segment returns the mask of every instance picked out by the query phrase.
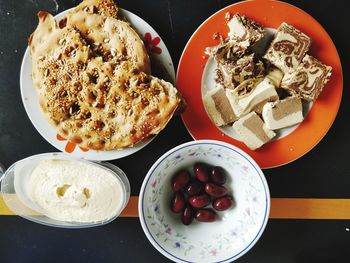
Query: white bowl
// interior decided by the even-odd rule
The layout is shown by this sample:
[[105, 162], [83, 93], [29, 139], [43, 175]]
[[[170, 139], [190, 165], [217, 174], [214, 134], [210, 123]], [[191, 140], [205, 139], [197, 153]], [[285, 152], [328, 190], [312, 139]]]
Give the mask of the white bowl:
[[[268, 220], [270, 205], [270, 198], [268, 186], [262, 171], [251, 157], [236, 147], [226, 143], [210, 140], [199, 140], [180, 145], [172, 149], [159, 158], [149, 171], [142, 185], [138, 206], [141, 225], [148, 239], [157, 250], [165, 256], [176, 262], [231, 262], [240, 257], [253, 247], [263, 233]], [[192, 167], [195, 162], [202, 162], [212, 165], [223, 167], [226, 171], [228, 178], [225, 185], [235, 200], [235, 207], [219, 213], [219, 218], [216, 222], [206, 223], [193, 221], [191, 225], [187, 226], [183, 225], [178, 214], [173, 214], [170, 209], [170, 202], [172, 195], [170, 183], [172, 176], [180, 169], [185, 168], [192, 172]]]

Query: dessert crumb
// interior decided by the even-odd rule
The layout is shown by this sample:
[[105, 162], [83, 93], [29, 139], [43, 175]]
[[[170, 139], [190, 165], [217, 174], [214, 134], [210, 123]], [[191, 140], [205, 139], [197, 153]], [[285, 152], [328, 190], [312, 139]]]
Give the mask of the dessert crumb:
[[225, 20], [226, 22], [230, 21], [231, 17], [231, 13], [230, 12], [226, 12], [225, 15]]
[[212, 37], [214, 40], [218, 38], [220, 34], [217, 32], [215, 32]]
[[215, 32], [212, 37], [213, 40], [219, 39], [221, 43], [224, 41], [224, 37], [218, 32]]

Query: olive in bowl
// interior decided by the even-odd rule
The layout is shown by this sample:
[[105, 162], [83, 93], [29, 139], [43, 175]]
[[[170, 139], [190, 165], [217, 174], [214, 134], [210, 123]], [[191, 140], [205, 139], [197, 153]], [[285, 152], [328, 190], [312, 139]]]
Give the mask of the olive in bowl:
[[182, 211], [182, 215], [181, 219], [184, 225], [191, 225], [193, 217], [199, 222], [214, 222], [218, 217], [216, 212], [211, 208], [213, 208], [217, 211], [224, 211], [233, 207], [234, 203], [233, 197], [228, 195], [229, 191], [224, 185], [227, 178], [226, 172], [221, 166], [214, 166], [201, 162], [197, 162], [193, 164], [193, 175], [192, 177], [190, 171], [183, 168], [175, 173], [172, 177], [171, 182], [171, 187], [173, 192], [173, 196], [170, 203], [170, 208], [173, 213], [178, 213]]

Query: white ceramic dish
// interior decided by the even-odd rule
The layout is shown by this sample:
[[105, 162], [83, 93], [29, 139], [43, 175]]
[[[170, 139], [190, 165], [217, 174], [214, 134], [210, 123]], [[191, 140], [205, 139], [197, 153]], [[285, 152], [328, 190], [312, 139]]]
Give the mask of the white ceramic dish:
[[[142, 227], [148, 239], [157, 250], [165, 256], [176, 262], [232, 262], [247, 252], [258, 240], [262, 234], [267, 223], [270, 207], [270, 198], [268, 186], [261, 170], [251, 157], [236, 147], [223, 142], [208, 140], [199, 140], [180, 145], [169, 151], [159, 158], [149, 171], [142, 185], [139, 201], [139, 214]], [[194, 162], [202, 162], [223, 167], [229, 175], [226, 186], [230, 191], [236, 203], [235, 207], [219, 213], [219, 220], [211, 223], [204, 223], [194, 222], [187, 227], [182, 224], [179, 216], [171, 212], [169, 206], [172, 194], [170, 183], [172, 175], [180, 169], [185, 168], [191, 170]]]
[[[39, 106], [39, 100], [36, 88], [32, 85], [31, 74], [32, 65], [28, 47], [22, 61], [20, 76], [20, 87], [22, 99], [25, 109], [31, 121], [39, 133], [51, 144], [59, 150], [67, 153], [73, 156], [93, 160], [111, 160], [121, 158], [132, 154], [140, 150], [148, 144], [152, 139], [152, 138], [139, 143], [133, 147], [121, 150], [109, 151], [103, 151], [85, 150], [75, 146], [73, 143], [69, 142], [57, 135], [57, 131], [53, 126], [49, 124], [45, 117], [42, 113]], [[152, 52], [151, 56], [152, 60], [161, 65], [164, 69], [172, 82], [175, 80], [175, 72], [172, 60], [168, 50], [164, 43], [160, 38], [158, 33], [146, 22], [136, 15], [126, 10], [121, 9], [123, 14], [140, 35], [140, 36], [146, 40], [146, 44]], [[54, 17], [58, 20], [64, 17], [69, 10], [67, 10]]]
[[[116, 219], [128, 203], [130, 196], [130, 184], [124, 172], [116, 166], [109, 163], [93, 162], [76, 158], [62, 153], [46, 153], [32, 156], [21, 160], [13, 164], [2, 174], [0, 169], [1, 192], [3, 200], [10, 210], [11, 210], [17, 215], [34, 222], [53, 227], [70, 228], [84, 228], [104, 225]], [[67, 222], [52, 219], [44, 215], [40, 208], [32, 201], [27, 192], [27, 185], [32, 172], [38, 163], [43, 160], [68, 160], [81, 162], [100, 167], [113, 173], [120, 183], [122, 189], [122, 204], [116, 213], [108, 220], [91, 223]]]

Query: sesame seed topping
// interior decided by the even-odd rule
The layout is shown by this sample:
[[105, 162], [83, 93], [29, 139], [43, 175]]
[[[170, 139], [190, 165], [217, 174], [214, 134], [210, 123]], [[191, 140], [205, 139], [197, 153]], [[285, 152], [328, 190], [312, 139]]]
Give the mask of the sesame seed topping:
[[111, 48], [111, 54], [113, 57], [116, 56], [116, 49], [115, 48]]
[[50, 72], [48, 68], [47, 68], [44, 73], [45, 77], [48, 77]]

